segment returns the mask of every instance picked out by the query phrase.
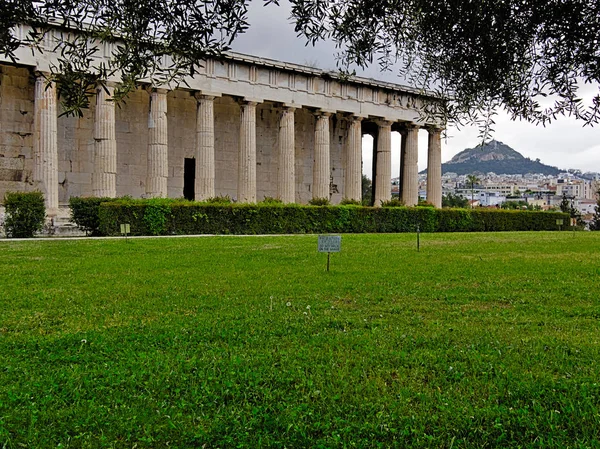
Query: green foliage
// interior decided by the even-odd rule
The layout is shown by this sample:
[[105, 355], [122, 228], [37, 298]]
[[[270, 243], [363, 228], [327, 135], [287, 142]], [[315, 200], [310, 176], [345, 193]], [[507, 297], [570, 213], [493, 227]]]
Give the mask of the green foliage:
[[39, 232], [43, 229], [46, 213], [43, 194], [38, 190], [33, 192], [6, 192], [4, 199], [5, 215], [5, 231], [8, 237], [17, 238], [29, 238], [34, 237], [35, 233]]
[[328, 198], [313, 198], [309, 200], [309, 204], [313, 206], [325, 206], [330, 205], [330, 202]]
[[595, 207], [595, 212], [592, 218], [592, 220], [589, 227], [591, 231], [600, 231], [600, 190], [596, 191], [597, 204]]
[[524, 210], [537, 211], [541, 210], [541, 206], [531, 204], [523, 200], [517, 201], [506, 201], [499, 206], [503, 209], [510, 210]]
[[447, 194], [449, 195], [442, 195], [442, 208], [467, 208], [469, 204], [468, 199], [452, 193]]
[[387, 208], [392, 207], [402, 207], [405, 205], [403, 200], [400, 199], [396, 197], [386, 201], [381, 201], [381, 207]]
[[361, 178], [362, 200], [362, 205], [368, 206], [372, 204], [372, 181], [363, 173]]
[[228, 195], [217, 195], [219, 196], [212, 197], [205, 200], [204, 203], [215, 204], [232, 204], [233, 202], [232, 198]]
[[78, 227], [86, 232], [86, 235], [97, 236], [99, 235], [99, 207], [102, 202], [112, 201], [115, 199], [109, 198], [87, 197], [71, 197], [69, 200], [69, 205], [71, 212], [71, 217]]
[[529, 230], [556, 230], [556, 218], [566, 218], [562, 213], [490, 210], [437, 209], [429, 207], [387, 207], [379, 208], [348, 206], [313, 206], [270, 204], [236, 204], [224, 205], [160, 199], [148, 200], [128, 200], [103, 203], [99, 209], [100, 232], [104, 235], [119, 235], [119, 224], [130, 223], [132, 235], [260, 234], [327, 233], [368, 233], [413, 232], [418, 222], [422, 232], [451, 232]]
[[167, 223], [171, 216], [171, 205], [177, 201], [175, 200], [160, 198], [154, 198], [146, 201], [146, 206], [144, 210], [143, 219], [144, 224], [150, 235], [163, 235], [167, 229]]
[[600, 235], [596, 233], [514, 233], [429, 234], [421, 236], [421, 251], [417, 253], [415, 235], [343, 235], [341, 253], [331, 254], [331, 272], [325, 272], [326, 255], [317, 252], [317, 236], [159, 239], [0, 242], [0, 447], [8, 449], [33, 448], [101, 449], [228, 448], [424, 449], [527, 448], [531, 449], [596, 448], [600, 439], [600, 327], [597, 282], [600, 264]]
[[266, 197], [261, 201], [260, 200], [259, 204], [274, 205], [278, 205], [276, 204], [282, 205], [283, 203], [283, 201], [281, 199], [272, 197]]
[[354, 205], [358, 206], [362, 205], [362, 202], [360, 201], [347, 198], [343, 198], [340, 203], [340, 205]]

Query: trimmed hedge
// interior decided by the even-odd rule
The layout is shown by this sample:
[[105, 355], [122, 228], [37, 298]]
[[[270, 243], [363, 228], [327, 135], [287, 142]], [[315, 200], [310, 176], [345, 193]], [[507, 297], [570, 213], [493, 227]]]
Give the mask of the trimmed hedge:
[[475, 209], [435, 209], [428, 207], [405, 207], [379, 208], [355, 206], [319, 206], [264, 204], [239, 204], [221, 205], [166, 199], [138, 200], [122, 199], [103, 203], [99, 207], [99, 234], [104, 235], [119, 235], [121, 223], [130, 223], [132, 235], [252, 234], [340, 233], [382, 233], [415, 232], [417, 224], [422, 232], [516, 231], [535, 230], [557, 230], [556, 219], [563, 219], [566, 223], [569, 215], [558, 212], [542, 212]]
[[99, 208], [101, 203], [106, 202], [114, 201], [114, 198], [92, 197], [71, 197], [69, 200], [69, 206], [71, 210], [71, 217], [75, 224], [89, 235], [96, 236], [101, 235], [99, 231], [100, 222], [99, 221]]
[[32, 238], [37, 233], [42, 230], [45, 222], [46, 212], [43, 193], [39, 191], [31, 192], [6, 192], [4, 198], [5, 216], [5, 229], [7, 237], [18, 238]]

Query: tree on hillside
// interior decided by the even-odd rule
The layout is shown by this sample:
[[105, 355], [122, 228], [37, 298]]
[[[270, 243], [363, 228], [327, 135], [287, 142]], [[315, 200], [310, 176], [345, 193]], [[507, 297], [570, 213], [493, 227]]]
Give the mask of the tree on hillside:
[[596, 193], [597, 203], [595, 207], [595, 212], [592, 218], [592, 220], [589, 226], [590, 230], [596, 231], [600, 231], [600, 191], [599, 189]]
[[470, 187], [471, 191], [471, 208], [473, 208], [474, 194], [474, 188], [476, 184], [480, 182], [480, 179], [474, 174], [470, 174], [468, 175], [467, 176], [467, 186]]
[[467, 199], [460, 196], [452, 193], [447, 194], [442, 196], [442, 208], [467, 208], [469, 203]]
[[[376, 61], [384, 70], [396, 63], [409, 84], [419, 89], [428, 89], [451, 101], [430, 103], [423, 106], [423, 113], [462, 123], [479, 123], [484, 134], [492, 129], [494, 112], [502, 106], [512, 117], [546, 125], [560, 114], [572, 115], [588, 125], [600, 122], [600, 95], [597, 89], [594, 98], [586, 104], [578, 90], [580, 82], [600, 86], [600, 65], [597, 60], [600, 49], [600, 2], [585, 0], [480, 1], [476, 0], [290, 0], [296, 32], [310, 43], [329, 38], [340, 48], [339, 67], [349, 72], [353, 65], [366, 66]], [[219, 56], [247, 26], [247, 6], [250, 0], [178, 0], [153, 2], [68, 0], [0, 0], [0, 51], [9, 56], [22, 44], [9, 30], [19, 22], [36, 26], [27, 43], [40, 43], [49, 17], [59, 24], [80, 29], [84, 36], [75, 40], [64, 39], [56, 44], [63, 54], [58, 66], [53, 68], [56, 77], [70, 94], [64, 101], [72, 113], [85, 106], [90, 87], [110, 72], [120, 73], [123, 83], [118, 93], [125, 94], [137, 79], [145, 78], [154, 83], [182, 81], [184, 76], [196, 73], [205, 55]], [[102, 41], [122, 40], [109, 67], [96, 66], [94, 60], [95, 47], [89, 44], [87, 37]], [[173, 57], [169, 64], [162, 65], [163, 55]], [[266, 5], [278, 0], [263, 0]]]
[[365, 205], [371, 205], [372, 197], [372, 181], [364, 174], [362, 174], [362, 204]]

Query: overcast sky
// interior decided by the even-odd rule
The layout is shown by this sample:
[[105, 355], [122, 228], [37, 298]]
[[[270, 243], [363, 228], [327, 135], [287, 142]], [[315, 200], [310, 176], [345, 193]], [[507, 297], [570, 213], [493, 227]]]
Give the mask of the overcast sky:
[[[546, 128], [523, 122], [513, 122], [501, 111], [496, 121], [494, 138], [505, 143], [525, 156], [534, 159], [539, 158], [543, 163], [563, 168], [576, 168], [586, 171], [600, 172], [600, 126], [583, 128], [580, 122], [567, 117], [562, 117]], [[262, 0], [253, 0], [249, 10], [250, 29], [233, 43], [234, 50], [242, 53], [313, 66], [323, 69], [336, 69], [335, 56], [337, 50], [332, 43], [322, 42], [315, 46], [305, 46], [305, 39], [297, 37], [289, 19], [290, 7], [286, 0], [281, 0], [281, 6], [270, 5], [264, 8]], [[479, 142], [477, 137], [478, 133], [476, 128], [449, 128], [448, 139], [442, 143], [442, 161], [446, 161], [462, 150], [476, 146]], [[381, 73], [375, 65], [357, 75], [403, 84], [401, 80], [392, 72]], [[421, 130], [419, 145], [419, 170], [426, 168], [427, 150], [427, 133]], [[399, 135], [393, 132], [392, 142], [393, 174], [399, 171]], [[370, 138], [366, 137], [363, 141], [363, 161], [365, 173], [370, 174], [371, 157], [367, 149], [372, 143]], [[586, 90], [592, 95], [598, 88], [589, 86]]]

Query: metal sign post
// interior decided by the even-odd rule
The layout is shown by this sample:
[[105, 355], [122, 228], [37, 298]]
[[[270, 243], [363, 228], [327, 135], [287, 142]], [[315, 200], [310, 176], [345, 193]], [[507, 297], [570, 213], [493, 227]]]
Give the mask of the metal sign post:
[[126, 242], [128, 242], [127, 237], [127, 236], [130, 232], [130, 224], [120, 224], [120, 228], [121, 234], [125, 236]]
[[327, 260], [327, 270], [329, 273], [330, 263], [330, 256], [332, 252], [341, 252], [341, 236], [329, 235], [318, 235], [318, 252], [327, 252], [328, 255]]
[[558, 219], [557, 218], [556, 223], [559, 229], [560, 232], [561, 230], [561, 228], [563, 224], [563, 219]]

